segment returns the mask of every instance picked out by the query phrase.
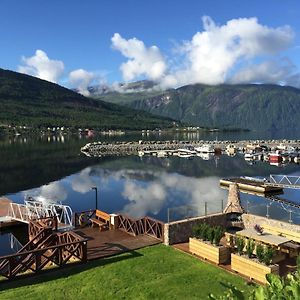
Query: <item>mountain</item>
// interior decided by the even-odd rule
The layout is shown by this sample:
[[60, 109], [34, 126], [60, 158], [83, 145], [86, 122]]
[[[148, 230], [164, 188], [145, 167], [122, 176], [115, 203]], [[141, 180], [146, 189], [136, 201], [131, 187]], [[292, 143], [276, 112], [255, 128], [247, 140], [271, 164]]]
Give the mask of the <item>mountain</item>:
[[88, 98], [70, 90], [53, 83], [23, 74], [11, 71], [0, 69], [0, 125], [24, 125], [36, 127], [61, 126], [79, 128], [78, 127], [100, 129], [153, 129], [157, 127], [163, 128], [173, 126], [173, 120], [167, 118], [150, 115], [150, 113], [138, 111], [134, 109]]
[[102, 95], [101, 99], [104, 101], [112, 101], [111, 98], [115, 98], [113, 102], [127, 105], [132, 108], [146, 111], [160, 116], [171, 117], [177, 120], [199, 126], [207, 127], [230, 128], [237, 128], [263, 131], [272, 130], [286, 130], [298, 128], [300, 117], [300, 90], [296, 88], [273, 85], [256, 84], [234, 85], [225, 85], [211, 86], [200, 84], [189, 85], [152, 95], [145, 92], [141, 95], [132, 93], [124, 95], [130, 99], [125, 103], [123, 94], [119, 95], [111, 94]]

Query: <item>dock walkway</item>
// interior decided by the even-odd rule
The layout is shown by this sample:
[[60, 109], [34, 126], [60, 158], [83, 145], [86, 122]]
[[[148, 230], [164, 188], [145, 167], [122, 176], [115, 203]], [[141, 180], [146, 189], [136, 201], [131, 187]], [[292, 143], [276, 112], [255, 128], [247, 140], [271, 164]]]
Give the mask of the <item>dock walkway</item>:
[[119, 229], [100, 232], [98, 228], [87, 227], [85, 228], [75, 230], [75, 233], [87, 239], [87, 259], [92, 260], [106, 257], [138, 249], [149, 246], [155, 245], [161, 243], [161, 240], [155, 238], [145, 234], [141, 235], [134, 236], [127, 233]]

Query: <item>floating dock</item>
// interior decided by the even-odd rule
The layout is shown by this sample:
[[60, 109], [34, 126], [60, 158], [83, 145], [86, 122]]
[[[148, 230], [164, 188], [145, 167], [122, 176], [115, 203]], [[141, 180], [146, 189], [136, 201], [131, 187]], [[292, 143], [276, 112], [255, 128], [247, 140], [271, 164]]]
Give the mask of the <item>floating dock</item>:
[[262, 180], [258, 180], [238, 177], [239, 178], [233, 178], [221, 179], [220, 182], [220, 187], [222, 188], [229, 189], [229, 185], [232, 183], [236, 183], [241, 191], [247, 191], [252, 192], [258, 194], [279, 194], [283, 193], [283, 188], [281, 187], [277, 187], [271, 186], [267, 184]]

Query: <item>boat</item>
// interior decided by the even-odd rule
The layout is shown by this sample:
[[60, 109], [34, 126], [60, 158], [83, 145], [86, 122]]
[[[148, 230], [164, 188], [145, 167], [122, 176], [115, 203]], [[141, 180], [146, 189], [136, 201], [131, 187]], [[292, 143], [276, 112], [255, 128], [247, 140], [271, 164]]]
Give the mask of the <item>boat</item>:
[[209, 160], [213, 158], [215, 156], [211, 153], [206, 153], [200, 152], [196, 154], [196, 155], [204, 160]]
[[168, 155], [169, 154], [165, 151], [162, 150], [157, 152], [157, 157], [161, 157], [159, 158], [163, 157], [167, 157]]
[[254, 160], [254, 155], [250, 153], [245, 153], [244, 158], [246, 161], [250, 161]]
[[176, 150], [176, 153], [177, 151], [179, 157], [187, 157], [185, 158], [190, 157], [196, 155], [197, 152], [194, 150], [192, 150], [194, 149], [190, 147], [188, 148], [181, 148]]
[[269, 160], [270, 164], [277, 163], [281, 163], [282, 161], [282, 156], [280, 151], [275, 151], [277, 152], [273, 152], [269, 153]]
[[208, 144], [204, 144], [202, 145], [194, 148], [196, 152], [205, 153], [214, 153], [215, 151], [214, 147], [213, 146], [213, 145]]

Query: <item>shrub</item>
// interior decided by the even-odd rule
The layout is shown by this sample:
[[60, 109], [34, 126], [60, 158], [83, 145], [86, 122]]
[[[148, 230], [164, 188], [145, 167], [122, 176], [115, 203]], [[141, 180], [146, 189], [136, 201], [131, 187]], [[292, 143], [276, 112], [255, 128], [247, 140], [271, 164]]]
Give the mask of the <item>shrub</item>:
[[213, 244], [215, 235], [215, 228], [213, 227], [208, 227], [207, 231], [207, 235], [208, 239], [211, 243], [212, 244]]
[[237, 238], [236, 240], [237, 250], [239, 254], [240, 255], [244, 254], [243, 253], [243, 251], [245, 244], [245, 242], [243, 238]]
[[272, 247], [271, 246], [267, 246], [264, 252], [264, 258], [263, 260], [264, 262], [267, 266], [270, 265], [274, 254], [274, 251]]
[[218, 226], [216, 228], [215, 226], [214, 242], [215, 245], [218, 246], [220, 242], [220, 241], [224, 235], [224, 229], [222, 227]]
[[256, 255], [259, 261], [259, 262], [263, 262], [264, 258], [264, 249], [263, 245], [259, 244], [257, 244], [256, 249]]
[[255, 247], [255, 244], [253, 240], [251, 239], [249, 239], [246, 246], [246, 252], [249, 258], [251, 258]]
[[201, 229], [200, 225], [198, 226], [194, 226], [192, 229], [192, 236], [196, 238], [202, 238], [200, 237], [201, 235]]
[[200, 227], [203, 229], [201, 229], [201, 233], [202, 237], [201, 238], [205, 241], [209, 240], [208, 239], [208, 235], [209, 225], [205, 223], [201, 224], [204, 226]]

